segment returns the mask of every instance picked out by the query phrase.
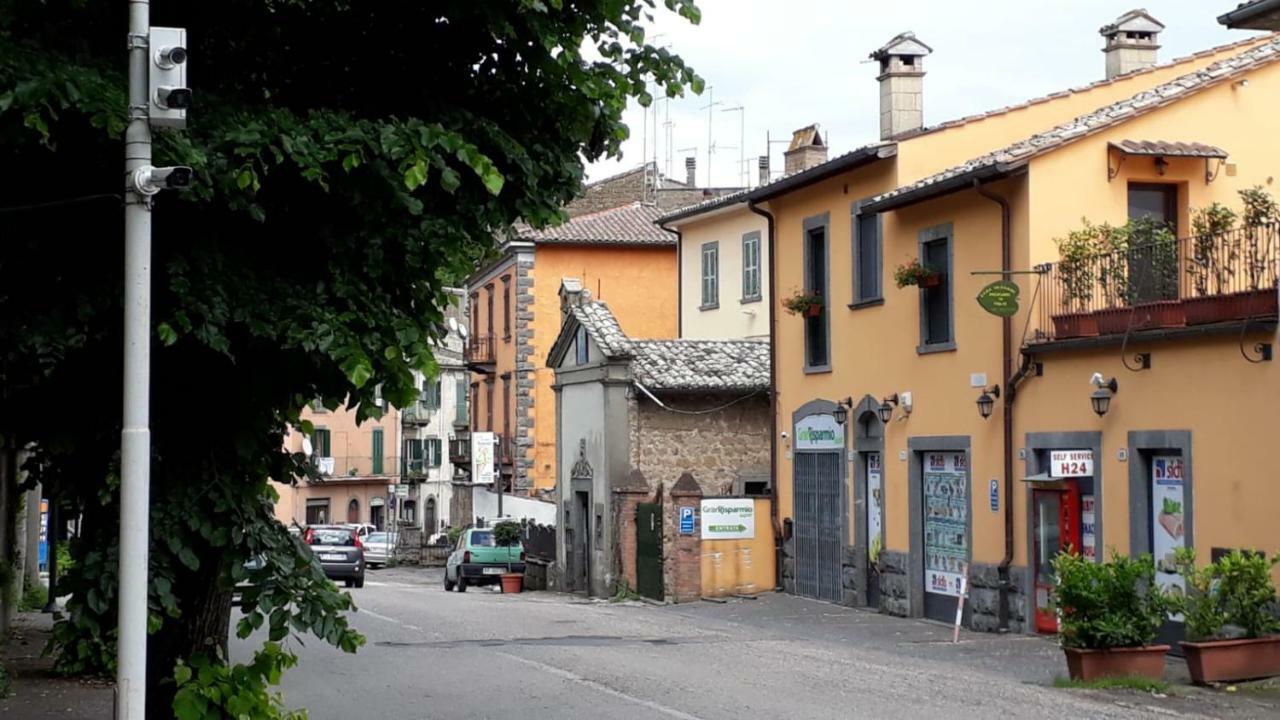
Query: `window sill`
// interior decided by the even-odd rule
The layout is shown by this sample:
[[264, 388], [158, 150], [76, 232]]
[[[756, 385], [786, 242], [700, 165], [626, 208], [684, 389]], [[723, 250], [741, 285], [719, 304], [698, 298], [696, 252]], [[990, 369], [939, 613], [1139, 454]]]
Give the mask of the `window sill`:
[[804, 371], [805, 375], [815, 374], [832, 373], [832, 368], [830, 364], [824, 364], [826, 365], [812, 366], [805, 366]]
[[747, 304], [761, 302], [763, 297], [759, 295], [754, 296], [744, 297], [739, 300], [740, 304]]
[[855, 310], [871, 307], [875, 307], [884, 305], [885, 301], [883, 297], [869, 299], [852, 302], [848, 305], [848, 309]]
[[700, 305], [699, 308], [700, 311], [704, 311], [715, 310], [719, 308], [718, 301], [717, 303]]
[[916, 351], [919, 355], [956, 351], [957, 347], [955, 340], [942, 343], [924, 344], [917, 346]]

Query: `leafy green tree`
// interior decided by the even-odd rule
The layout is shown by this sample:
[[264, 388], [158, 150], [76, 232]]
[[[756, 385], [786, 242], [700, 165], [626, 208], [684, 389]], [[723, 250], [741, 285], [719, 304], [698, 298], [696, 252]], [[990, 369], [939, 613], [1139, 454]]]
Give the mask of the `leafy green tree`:
[[[154, 206], [151, 569], [148, 707], [154, 717], [172, 717], [179, 682], [184, 717], [224, 717], [230, 706], [197, 702], [222, 695], [191, 683], [189, 668], [225, 665], [232, 586], [248, 579], [240, 635], [265, 627], [271, 642], [308, 632], [351, 652], [362, 642], [342, 614], [353, 606], [273, 517], [268, 478], [291, 479], [313, 472], [304, 458], [282, 452], [283, 436], [312, 399], [375, 416], [374, 389], [397, 406], [414, 399], [412, 369], [435, 373], [432, 342], [443, 334], [444, 286], [466, 275], [515, 221], [550, 224], [581, 185], [584, 162], [617, 153], [628, 132], [620, 117], [629, 97], [647, 103], [654, 88], [671, 96], [702, 83], [678, 56], [644, 42], [656, 0], [381, 0], [223, 0], [216, 2], [154, 2], [152, 24], [188, 28], [195, 104], [185, 131], [155, 133], [155, 162], [195, 168], [192, 190], [159, 195]], [[114, 672], [122, 309], [122, 139], [126, 116], [126, 6], [106, 0], [0, 0], [0, 285], [0, 434], [9, 442], [37, 444], [31, 474], [86, 507], [84, 531], [74, 544], [76, 566], [59, 589], [74, 596], [54, 641], [65, 672]], [[273, 678], [292, 663], [273, 651], [236, 670]], [[662, 0], [666, 10], [698, 22], [694, 0]], [[246, 571], [243, 562], [260, 554], [269, 560], [262, 570]], [[237, 713], [261, 694], [256, 691], [236, 700]], [[260, 709], [248, 714], [271, 718], [281, 711]]]

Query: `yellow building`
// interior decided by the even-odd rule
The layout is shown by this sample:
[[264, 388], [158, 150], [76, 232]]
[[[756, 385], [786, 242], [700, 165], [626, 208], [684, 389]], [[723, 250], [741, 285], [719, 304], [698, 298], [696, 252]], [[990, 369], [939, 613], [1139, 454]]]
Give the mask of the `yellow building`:
[[[1052, 615], [1036, 612], [1047, 590], [1037, 569], [1066, 540], [1095, 554], [1170, 550], [1160, 531], [1209, 555], [1217, 548], [1275, 549], [1280, 540], [1263, 514], [1279, 500], [1265, 478], [1265, 435], [1280, 397], [1280, 377], [1263, 356], [1275, 337], [1275, 254], [1261, 230], [1170, 241], [1118, 256], [1089, 256], [1095, 278], [1110, 273], [1082, 305], [1080, 271], [1066, 281], [1055, 241], [1082, 227], [1081, 218], [1122, 226], [1130, 216], [1155, 216], [1181, 239], [1193, 232], [1190, 211], [1216, 201], [1240, 210], [1239, 189], [1270, 184], [1279, 167], [1273, 129], [1280, 81], [1280, 42], [1259, 36], [1159, 66], [1155, 56], [1162, 24], [1136, 10], [1103, 28], [1108, 78], [1092, 85], [933, 127], [922, 127], [924, 61], [932, 49], [911, 35], [899, 36], [871, 56], [880, 63], [882, 140], [748, 193], [745, 207], [768, 213], [773, 280], [776, 506], [784, 536], [783, 583], [791, 592], [849, 604], [870, 604], [895, 614], [953, 619], [960, 582], [971, 585], [966, 622], [979, 629], [1052, 630]], [[1018, 309], [1007, 321], [984, 310], [973, 298], [1003, 277], [1019, 288]], [[1229, 282], [1204, 281], [1203, 259], [1216, 257]], [[1247, 301], [1244, 310], [1194, 308], [1219, 302], [1217, 295]], [[1073, 338], [1089, 320], [1121, 330]], [[925, 287], [895, 288], [898, 268], [920, 280]], [[1110, 405], [1099, 417], [1093, 403]], [[1116, 293], [1122, 277], [1130, 292]]]

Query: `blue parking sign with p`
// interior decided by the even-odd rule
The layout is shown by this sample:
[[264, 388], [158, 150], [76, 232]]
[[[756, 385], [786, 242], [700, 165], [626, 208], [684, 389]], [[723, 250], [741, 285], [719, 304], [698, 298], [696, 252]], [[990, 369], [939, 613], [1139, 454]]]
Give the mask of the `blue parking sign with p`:
[[690, 506], [681, 506], [679, 509], [679, 533], [682, 535], [690, 535], [694, 533], [694, 507]]

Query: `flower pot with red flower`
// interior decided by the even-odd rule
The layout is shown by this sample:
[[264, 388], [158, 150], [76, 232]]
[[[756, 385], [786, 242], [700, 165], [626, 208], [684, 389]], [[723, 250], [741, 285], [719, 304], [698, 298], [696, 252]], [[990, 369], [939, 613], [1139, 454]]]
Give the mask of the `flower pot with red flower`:
[[901, 289], [913, 285], [922, 288], [928, 288], [937, 287], [941, 282], [941, 274], [924, 266], [917, 260], [913, 259], [909, 263], [897, 266], [894, 272], [894, 278], [896, 286]]
[[782, 304], [789, 314], [806, 317], [817, 317], [821, 315], [825, 305], [820, 295], [801, 292], [796, 292], [791, 296], [784, 299]]

